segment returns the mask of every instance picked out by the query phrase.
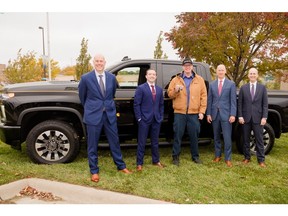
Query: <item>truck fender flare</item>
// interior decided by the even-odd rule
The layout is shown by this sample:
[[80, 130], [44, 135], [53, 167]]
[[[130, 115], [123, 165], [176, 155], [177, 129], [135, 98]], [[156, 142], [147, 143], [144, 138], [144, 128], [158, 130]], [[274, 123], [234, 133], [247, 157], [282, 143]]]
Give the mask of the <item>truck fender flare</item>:
[[25, 115], [31, 112], [48, 111], [60, 111], [71, 112], [75, 114], [78, 118], [80, 120], [83, 130], [84, 136], [86, 133], [86, 129], [82, 119], [82, 116], [80, 112], [72, 108], [62, 107], [37, 107], [33, 108], [30, 108], [25, 110], [20, 114], [18, 119], [17, 121], [17, 125], [21, 125], [22, 120]]
[[[270, 112], [271, 113], [272, 113], [276, 115], [279, 121], [279, 130], [282, 131], [282, 119], [280, 113], [276, 110], [272, 109], [268, 109], [268, 116]], [[267, 120], [269, 120], [268, 118]]]

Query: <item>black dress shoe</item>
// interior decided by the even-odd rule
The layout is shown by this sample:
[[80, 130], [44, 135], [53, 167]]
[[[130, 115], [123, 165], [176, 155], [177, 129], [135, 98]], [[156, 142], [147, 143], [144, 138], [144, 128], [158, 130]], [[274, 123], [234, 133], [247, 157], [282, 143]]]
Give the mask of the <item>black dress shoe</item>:
[[202, 164], [202, 161], [198, 158], [194, 159], [192, 159], [194, 163], [198, 164]]
[[179, 166], [179, 162], [180, 164], [179, 160], [179, 156], [177, 155], [178, 156], [173, 156], [173, 158], [172, 162], [174, 165]]

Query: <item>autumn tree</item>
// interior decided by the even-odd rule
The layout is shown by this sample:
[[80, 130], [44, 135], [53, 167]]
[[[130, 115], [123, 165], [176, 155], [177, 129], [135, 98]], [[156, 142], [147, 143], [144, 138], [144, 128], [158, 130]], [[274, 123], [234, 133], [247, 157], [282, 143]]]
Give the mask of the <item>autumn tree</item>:
[[91, 60], [91, 58], [90, 54], [87, 54], [88, 48], [88, 40], [85, 40], [85, 38], [83, 38], [81, 43], [81, 47], [80, 54], [78, 57], [76, 61], [76, 78], [79, 80], [82, 75], [87, 72], [92, 70], [92, 66], [89, 61]]
[[76, 72], [76, 66], [69, 66], [65, 67], [64, 69], [62, 69], [61, 73], [64, 75], [71, 76], [75, 76]]
[[35, 57], [35, 53], [32, 51], [30, 51], [26, 54], [21, 55], [21, 49], [17, 52], [17, 57], [14, 61], [10, 60], [8, 61], [8, 65], [4, 72], [5, 76], [9, 83], [18, 83], [34, 81], [40, 81], [42, 77], [43, 73], [42, 62], [37, 61]]
[[[12, 61], [11, 58], [8, 62], [8, 65], [4, 72], [4, 74], [6, 78], [9, 83], [19, 83], [26, 82], [41, 81], [43, 77], [44, 73], [43, 65], [42, 62], [42, 58], [36, 59], [36, 55], [34, 51], [29, 51], [25, 54], [21, 54], [21, 49], [20, 49], [17, 54], [17, 58], [16, 59]], [[51, 68], [51, 77], [54, 78], [60, 71], [60, 69], [57, 62], [52, 59], [50, 60]]]
[[258, 68], [260, 75], [269, 74], [273, 76], [284, 70], [288, 70], [288, 13], [183, 13], [175, 17], [180, 26], [175, 26], [171, 31], [165, 34], [167, 40], [171, 42], [181, 57], [189, 56], [193, 57], [196, 61], [203, 61], [209, 64], [214, 72], [218, 64], [224, 64], [227, 69], [227, 77], [235, 82], [237, 87], [242, 80], [246, 78], [249, 69], [252, 67]]
[[51, 71], [51, 78], [52, 80], [55, 79], [56, 76], [60, 73], [61, 69], [58, 64], [59, 64], [58, 62], [52, 59], [50, 59]]
[[154, 59], [168, 59], [168, 57], [165, 52], [164, 57], [163, 55], [162, 44], [163, 38], [162, 34], [163, 36], [163, 31], [160, 31], [156, 44], [154, 54]]

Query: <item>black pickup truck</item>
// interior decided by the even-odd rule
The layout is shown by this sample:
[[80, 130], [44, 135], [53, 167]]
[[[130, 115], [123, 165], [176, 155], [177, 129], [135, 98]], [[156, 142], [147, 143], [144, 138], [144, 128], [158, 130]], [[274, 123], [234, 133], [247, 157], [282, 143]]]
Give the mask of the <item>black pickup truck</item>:
[[[73, 161], [78, 154], [82, 141], [85, 141], [85, 127], [82, 122], [83, 109], [78, 96], [78, 82], [74, 81], [47, 81], [43, 82], [23, 83], [4, 86], [1, 93], [0, 132], [0, 136], [5, 143], [10, 145], [15, 148], [21, 149], [21, 144], [26, 141], [28, 155], [33, 162], [50, 164], [55, 163], [65, 163]], [[163, 91], [165, 107], [165, 116], [161, 127], [160, 140], [164, 143], [171, 143], [173, 136], [173, 116], [172, 101], [168, 97], [166, 93], [171, 78], [182, 70], [181, 61], [146, 59], [135, 60], [127, 59], [123, 59], [122, 61], [107, 68], [107, 70], [115, 75], [119, 84], [115, 97], [118, 122], [119, 136], [121, 143], [138, 143], [135, 140], [137, 136], [137, 124], [134, 117], [133, 108], [133, 99], [136, 87], [142, 83], [146, 82], [145, 75], [147, 69], [150, 68], [157, 70], [157, 84], [163, 87]], [[268, 154], [273, 147], [275, 138], [280, 138], [282, 132], [288, 132], [288, 105], [287, 92], [277, 91], [269, 91], [269, 115], [264, 130], [265, 153]], [[208, 65], [200, 62], [194, 62], [194, 70], [205, 79], [208, 90], [211, 79], [210, 69]], [[211, 125], [207, 124], [206, 119], [201, 122], [200, 144], [210, 142], [213, 134]], [[236, 142], [237, 147], [240, 152], [242, 151], [242, 139], [239, 125], [235, 123], [233, 128], [233, 138]], [[251, 151], [255, 153], [255, 147], [253, 134], [251, 134]], [[105, 136], [103, 136], [102, 143], [105, 143]]]

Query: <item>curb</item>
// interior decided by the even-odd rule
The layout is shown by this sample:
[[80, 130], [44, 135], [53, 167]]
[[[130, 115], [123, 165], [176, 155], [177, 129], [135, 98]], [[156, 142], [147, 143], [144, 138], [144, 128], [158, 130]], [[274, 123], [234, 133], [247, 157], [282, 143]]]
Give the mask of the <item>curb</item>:
[[[53, 201], [53, 203], [88, 204], [172, 204], [167, 202], [145, 198], [121, 193], [102, 190], [89, 187], [82, 186], [65, 183], [61, 182], [51, 181], [43, 179], [33, 178], [27, 178], [14, 182], [4, 185], [0, 186], [0, 198], [3, 200], [8, 200], [13, 198], [17, 196], [22, 189], [28, 186], [32, 187], [40, 191], [50, 192], [54, 195], [63, 198], [59, 201]], [[39, 203], [39, 201], [32, 199], [27, 199], [27, 198], [18, 203], [28, 204], [29, 203]], [[46, 201], [47, 204], [51, 203], [51, 201]]]

